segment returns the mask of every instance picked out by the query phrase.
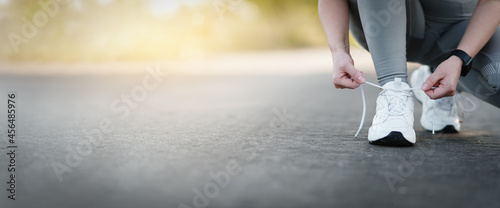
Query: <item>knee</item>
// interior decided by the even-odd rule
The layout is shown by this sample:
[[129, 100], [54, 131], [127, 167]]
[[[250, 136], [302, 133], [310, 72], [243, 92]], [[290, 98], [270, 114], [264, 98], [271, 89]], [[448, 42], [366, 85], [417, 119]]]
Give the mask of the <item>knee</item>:
[[496, 94], [499, 90], [500, 86], [500, 59], [495, 59], [485, 54], [478, 54], [475, 59], [474, 61], [474, 65], [478, 65], [478, 70], [483, 78], [485, 79], [492, 93]]

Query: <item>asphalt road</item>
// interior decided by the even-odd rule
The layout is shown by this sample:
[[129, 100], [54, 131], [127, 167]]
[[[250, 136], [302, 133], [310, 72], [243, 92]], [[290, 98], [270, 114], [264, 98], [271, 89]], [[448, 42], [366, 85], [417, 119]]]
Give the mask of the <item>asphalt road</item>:
[[[134, 76], [0, 76], [1, 97], [0, 106], [2, 131], [0, 170], [1, 188], [0, 207], [194, 207], [489, 207], [500, 206], [500, 110], [480, 101], [479, 109], [464, 120], [462, 133], [431, 135], [416, 122], [417, 142], [414, 147], [400, 148], [369, 145], [366, 137], [374, 112], [377, 89], [366, 86], [368, 105], [367, 119], [360, 136], [353, 138], [361, 117], [361, 100], [359, 91], [337, 90], [331, 85], [330, 74], [298, 76], [163, 76], [159, 82], [146, 73]], [[7, 95], [10, 91], [16, 93], [16, 201], [8, 199], [9, 161], [7, 137]], [[420, 104], [416, 104], [416, 119], [420, 117]]]

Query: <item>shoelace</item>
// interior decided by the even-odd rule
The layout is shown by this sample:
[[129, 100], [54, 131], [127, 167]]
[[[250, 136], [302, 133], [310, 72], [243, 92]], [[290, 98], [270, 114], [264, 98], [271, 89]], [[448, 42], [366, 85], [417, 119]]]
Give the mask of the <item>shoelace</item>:
[[410, 91], [396, 90], [391, 89], [389, 90], [385, 90], [380, 94], [382, 94], [387, 98], [388, 102], [388, 110], [389, 110], [388, 114], [392, 116], [398, 116], [404, 114], [404, 111], [406, 107], [405, 102], [405, 100], [401, 97], [409, 97], [412, 95], [408, 92]]
[[[463, 112], [471, 112], [476, 110], [477, 108], [477, 103], [475, 102], [470, 98], [459, 93], [454, 96], [453, 97], [453, 101], [452, 105], [461, 110], [463, 115]], [[363, 107], [363, 111], [361, 121], [358, 129], [355, 135], [355, 139], [357, 137], [361, 130], [363, 126], [365, 120], [366, 114], [366, 100], [363, 85], [360, 85], [362, 99]], [[417, 88], [397, 89], [393, 89], [385, 88], [379, 85], [366, 81], [365, 82], [365, 83], [374, 87], [379, 88], [383, 90], [400, 91], [409, 91], [407, 92], [414, 90], [422, 90], [421, 88]], [[468, 109], [464, 107], [462, 102], [462, 98], [468, 101], [471, 105], [472, 106]], [[433, 120], [432, 130], [432, 134], [435, 134], [434, 126], [434, 122]], [[432, 103], [434, 104], [433, 109], [436, 109], [436, 105], [437, 101]], [[431, 88], [435, 90], [435, 87]], [[433, 119], [434, 121], [434, 116]]]

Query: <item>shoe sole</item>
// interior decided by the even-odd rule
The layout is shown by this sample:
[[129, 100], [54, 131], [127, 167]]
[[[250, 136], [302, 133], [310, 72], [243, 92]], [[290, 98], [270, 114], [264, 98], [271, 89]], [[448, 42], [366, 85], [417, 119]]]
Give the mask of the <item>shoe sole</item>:
[[[446, 125], [443, 129], [435, 130], [435, 132], [440, 132], [450, 134], [460, 133], [459, 132], [453, 125]], [[431, 130], [427, 130], [426, 128], [426, 131], [431, 132], [433, 131]]]
[[458, 129], [457, 131], [456, 128], [452, 125], [447, 125], [442, 131], [442, 132], [447, 133], [459, 133]]
[[413, 143], [410, 142], [406, 140], [406, 139], [401, 132], [396, 132], [394, 131], [390, 133], [387, 136], [377, 140], [373, 141], [369, 141], [370, 144], [386, 146], [390, 146], [405, 147], [413, 146]]

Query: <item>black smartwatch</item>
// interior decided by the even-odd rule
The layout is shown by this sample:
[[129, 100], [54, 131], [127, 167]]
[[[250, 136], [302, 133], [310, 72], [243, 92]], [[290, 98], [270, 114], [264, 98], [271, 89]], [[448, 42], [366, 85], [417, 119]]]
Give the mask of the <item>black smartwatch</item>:
[[452, 51], [451, 55], [448, 58], [454, 55], [462, 59], [463, 63], [461, 71], [461, 76], [465, 77], [470, 71], [472, 67], [472, 64], [473, 58], [466, 53], [465, 51], [459, 49], [455, 49], [457, 50]]

